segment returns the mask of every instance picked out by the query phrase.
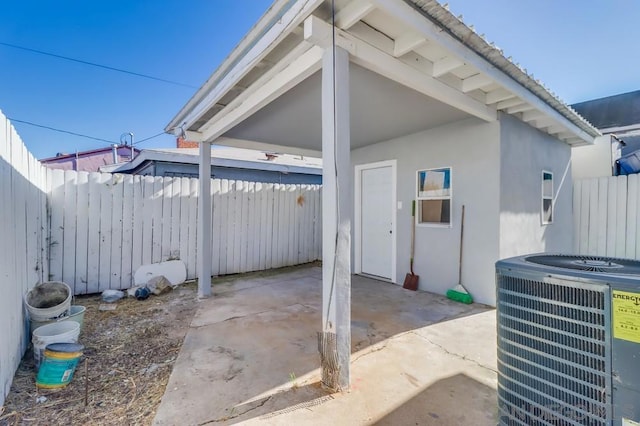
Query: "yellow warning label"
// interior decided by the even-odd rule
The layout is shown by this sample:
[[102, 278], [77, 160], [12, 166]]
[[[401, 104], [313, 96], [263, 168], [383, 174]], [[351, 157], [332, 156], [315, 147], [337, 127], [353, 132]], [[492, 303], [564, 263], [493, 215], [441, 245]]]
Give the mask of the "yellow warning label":
[[614, 290], [612, 296], [613, 324], [614, 338], [640, 343], [640, 293], [634, 293]]

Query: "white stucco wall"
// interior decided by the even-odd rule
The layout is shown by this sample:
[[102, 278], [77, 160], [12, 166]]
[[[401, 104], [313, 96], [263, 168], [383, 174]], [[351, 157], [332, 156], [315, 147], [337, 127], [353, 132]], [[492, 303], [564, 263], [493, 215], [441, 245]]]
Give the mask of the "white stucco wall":
[[[512, 116], [501, 114], [500, 118], [501, 158], [500, 171], [500, 258], [504, 258], [538, 252], [559, 252], [568, 253], [572, 251], [573, 232], [572, 215], [572, 194], [571, 149], [568, 145], [535, 129]], [[541, 225], [541, 176], [542, 170], [553, 172], [554, 194], [554, 224]]]
[[574, 180], [586, 178], [603, 177], [612, 175], [612, 168], [614, 161], [620, 157], [620, 148], [618, 143], [614, 141], [611, 135], [604, 135], [596, 138], [594, 144], [572, 148], [571, 152], [572, 164], [572, 176]]
[[420, 289], [442, 294], [458, 283], [458, 270], [461, 205], [466, 205], [462, 282], [477, 302], [495, 305], [495, 277], [494, 264], [499, 254], [500, 202], [499, 198], [500, 186], [500, 122], [485, 123], [475, 119], [467, 119], [411, 135], [353, 150], [351, 156], [353, 166], [391, 159], [397, 159], [397, 198], [402, 204], [402, 209], [397, 211], [397, 258], [395, 282], [401, 285], [409, 268], [411, 217], [411, 201], [416, 198], [416, 171], [420, 169], [446, 167], [452, 167], [452, 212], [453, 224], [451, 228], [439, 228], [419, 225], [416, 230], [415, 273], [420, 276]]

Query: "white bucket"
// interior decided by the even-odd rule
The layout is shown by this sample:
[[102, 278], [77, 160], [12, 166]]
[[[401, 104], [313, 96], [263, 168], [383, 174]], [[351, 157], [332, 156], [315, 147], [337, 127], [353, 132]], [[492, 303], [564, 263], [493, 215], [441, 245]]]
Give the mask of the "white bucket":
[[67, 321], [65, 320], [75, 321], [80, 324], [80, 330], [81, 332], [84, 320], [84, 316], [86, 309], [84, 306], [76, 305], [71, 305], [69, 311], [69, 315], [61, 317], [56, 319], [52, 319], [43, 321], [36, 321], [31, 319], [30, 323], [30, 327], [31, 333], [39, 327], [56, 322]]
[[33, 331], [33, 335], [32, 339], [35, 365], [37, 371], [43, 358], [44, 351], [47, 345], [55, 343], [77, 343], [80, 331], [80, 324], [75, 321], [62, 321], [39, 327]]
[[71, 305], [72, 293], [70, 287], [63, 282], [51, 281], [39, 284], [29, 291], [25, 296], [25, 304], [29, 313], [31, 321], [44, 321], [57, 318], [68, 314]]

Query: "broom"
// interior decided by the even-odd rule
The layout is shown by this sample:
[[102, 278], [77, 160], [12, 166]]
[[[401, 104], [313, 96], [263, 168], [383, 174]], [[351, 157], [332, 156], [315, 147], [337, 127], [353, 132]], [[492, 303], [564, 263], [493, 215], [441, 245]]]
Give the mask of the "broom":
[[459, 275], [458, 284], [454, 288], [450, 289], [446, 292], [446, 297], [452, 300], [467, 304], [473, 303], [472, 297], [466, 289], [461, 283], [462, 260], [463, 248], [464, 219], [465, 213], [465, 207], [463, 204], [462, 209], [461, 224], [460, 243], [459, 266]]

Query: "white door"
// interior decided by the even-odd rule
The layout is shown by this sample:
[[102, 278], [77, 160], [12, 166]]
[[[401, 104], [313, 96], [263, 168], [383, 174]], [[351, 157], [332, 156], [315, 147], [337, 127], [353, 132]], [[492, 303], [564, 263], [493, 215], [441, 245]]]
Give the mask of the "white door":
[[360, 169], [360, 257], [360, 268], [362, 273], [389, 279], [393, 279], [394, 247], [395, 236], [393, 235], [394, 223], [394, 169], [390, 164], [378, 167], [364, 168]]

